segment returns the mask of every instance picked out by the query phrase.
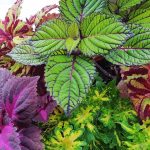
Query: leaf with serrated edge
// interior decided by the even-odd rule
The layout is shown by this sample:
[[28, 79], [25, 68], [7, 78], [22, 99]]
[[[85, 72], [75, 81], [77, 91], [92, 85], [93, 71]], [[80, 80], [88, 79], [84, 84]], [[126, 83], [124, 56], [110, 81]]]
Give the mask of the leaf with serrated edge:
[[102, 54], [106, 54], [111, 50], [116, 48], [123, 44], [125, 41], [130, 35], [129, 31], [126, 28], [123, 24], [114, 18], [111, 17], [103, 14], [99, 15], [93, 14], [92, 15], [84, 19], [82, 23], [81, 24], [82, 38], [83, 38], [79, 46], [79, 48], [83, 54], [91, 56], [91, 55]]
[[60, 0], [60, 10], [63, 17], [64, 18], [67, 20], [72, 21], [80, 21], [84, 18], [93, 13], [97, 13], [102, 11], [105, 5], [105, 1], [103, 0], [81, 0], [83, 1], [79, 0]]
[[118, 0], [117, 2], [118, 8], [119, 6], [119, 11], [124, 11], [128, 10], [134, 6], [136, 6], [136, 5], [141, 3], [143, 0]]
[[11, 57], [16, 61], [25, 65], [40, 65], [45, 63], [46, 61], [46, 57], [40, 56], [40, 54], [36, 52], [35, 51], [34, 47], [32, 46], [30, 41], [26, 41], [26, 42], [21, 43], [23, 44], [18, 45], [12, 49], [13, 50], [9, 53], [7, 55]]
[[49, 21], [40, 27], [32, 38], [31, 42], [32, 40], [33, 47], [35, 47], [35, 52], [40, 53], [40, 55], [45, 56], [46, 56], [52, 53], [60, 50], [60, 49], [64, 50], [65, 48], [65, 42], [68, 37], [67, 31], [68, 27], [67, 23], [61, 20], [57, 19], [58, 20], [50, 21]]
[[53, 56], [49, 57], [49, 58], [46, 68], [45, 76], [47, 85], [51, 95], [56, 99], [59, 104], [66, 110], [69, 115], [71, 110], [72, 109], [77, 106], [77, 104], [81, 102], [82, 98], [84, 98], [85, 97], [92, 82], [93, 77], [95, 72], [95, 68], [92, 62], [88, 58], [84, 57], [76, 57], [78, 58], [72, 56], [68, 57], [64, 55], [60, 55], [56, 56]]
[[125, 45], [122, 47], [114, 51], [111, 51], [107, 56], [106, 54], [106, 59], [111, 62], [115, 64], [131, 66], [132, 65], [141, 65], [150, 63], [150, 30], [146, 29], [142, 27], [140, 27], [136, 25], [133, 25], [129, 27], [134, 34], [134, 36], [128, 39]]

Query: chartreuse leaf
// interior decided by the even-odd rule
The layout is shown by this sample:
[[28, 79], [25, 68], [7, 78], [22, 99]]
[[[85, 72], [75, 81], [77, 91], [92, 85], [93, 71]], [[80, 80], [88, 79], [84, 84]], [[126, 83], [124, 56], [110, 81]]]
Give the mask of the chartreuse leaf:
[[48, 22], [41, 26], [32, 38], [32, 43], [35, 48], [35, 52], [41, 53], [39, 54], [45, 56], [46, 56], [61, 49], [61, 50], [65, 49], [65, 42], [68, 37], [67, 31], [68, 27], [67, 23], [58, 19], [53, 21], [48, 21]]
[[81, 102], [82, 98], [84, 98], [85, 97], [93, 78], [95, 72], [95, 68], [92, 62], [88, 58], [84, 57], [78, 57], [72, 56], [68, 57], [65, 55], [56, 55], [58, 56], [53, 56], [49, 57], [48, 62], [46, 66], [45, 77], [48, 88], [51, 94], [64, 109], [67, 110], [67, 113], [70, 113], [70, 110], [74, 108], [77, 104]]
[[83, 54], [87, 55], [106, 54], [112, 49], [114, 49], [123, 44], [128, 36], [129, 36], [129, 32], [126, 28], [122, 23], [118, 21], [114, 18], [113, 17], [102, 14], [96, 15], [97, 14], [93, 14], [85, 18], [81, 24], [81, 29], [83, 40], [81, 40], [81, 42], [79, 46], [79, 48]]
[[96, 12], [101, 12], [103, 9], [105, 5], [105, 1], [103, 0], [60, 0], [60, 10], [63, 17], [64, 18], [67, 20], [72, 21], [81, 21], [82, 19], [95, 12], [98, 13]]
[[119, 7], [119, 11], [125, 11], [136, 5], [141, 3], [141, 2], [145, 0], [117, 0], [117, 6]]
[[121, 48], [114, 51], [111, 51], [107, 56], [106, 54], [106, 59], [111, 62], [115, 64], [131, 66], [132, 65], [141, 65], [150, 63], [150, 30], [142, 27], [140, 27], [136, 25], [132, 25], [130, 28], [134, 34], [134, 36], [129, 39], [128, 40], [125, 45]]
[[79, 138], [82, 136], [83, 132], [83, 130], [82, 129], [74, 130], [73, 126], [68, 123], [70, 122], [60, 122], [56, 128], [55, 129], [53, 136], [47, 141], [45, 141], [45, 144], [47, 149], [56, 150], [56, 149], [61, 150], [82, 150], [83, 146], [85, 146], [87, 143], [85, 141], [81, 141]]
[[80, 41], [80, 39], [79, 38], [74, 40], [73, 38], [68, 38], [66, 41], [66, 46], [67, 50], [71, 53], [74, 49], [75, 51], [75, 49], [79, 43]]
[[7, 55], [11, 56], [14, 60], [20, 63], [27, 65], [37, 65], [44, 64], [46, 60], [46, 58], [42, 56], [38, 55], [40, 54], [36, 52], [33, 46], [32, 46], [30, 41], [26, 41], [26, 42], [21, 43], [23, 44], [18, 45], [12, 49], [13, 50], [9, 53]]

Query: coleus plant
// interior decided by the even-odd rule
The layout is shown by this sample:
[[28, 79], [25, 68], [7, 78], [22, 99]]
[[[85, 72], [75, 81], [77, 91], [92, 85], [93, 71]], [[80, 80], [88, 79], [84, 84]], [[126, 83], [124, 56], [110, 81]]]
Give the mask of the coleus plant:
[[59, 14], [51, 13], [49, 12], [52, 10], [58, 7], [57, 5], [53, 5], [47, 6], [41, 9], [42, 10], [38, 12], [34, 15], [24, 21], [19, 18], [21, 10], [21, 5], [23, 1], [24, 0], [17, 0], [14, 4], [8, 11], [5, 16], [4, 20], [0, 20], [0, 67], [2, 67], [6, 68], [10, 70], [15, 74], [19, 75], [19, 76], [31, 74], [32, 71], [30, 70], [34, 67], [25, 66], [21, 64], [17, 63], [7, 56], [5, 55], [12, 50], [12, 48], [23, 41], [24, 41], [30, 38], [34, 33], [35, 29], [39, 26], [44, 22], [51, 19], [60, 17], [59, 16]]
[[[114, 80], [108, 83], [109, 84], [105, 84], [100, 77], [96, 77], [96, 82], [92, 86], [87, 96], [77, 108], [73, 112], [69, 118], [67, 118], [63, 115], [61, 115], [61, 119], [55, 116], [49, 118], [49, 123], [44, 124], [40, 127], [44, 130], [46, 125], [47, 129], [43, 132], [43, 137], [46, 150], [47, 149], [56, 150], [54, 149], [75, 150], [96, 150], [105, 149], [103, 150], [112, 149], [135, 149], [135, 148], [139, 150], [144, 149], [149, 149], [150, 143], [149, 125], [149, 121], [140, 124], [136, 113], [132, 106], [131, 102], [127, 99], [121, 98], [118, 90], [116, 86], [116, 81]], [[50, 127], [52, 123], [53, 125], [54, 120], [59, 120], [59, 124], [55, 124], [55, 128]]]
[[127, 86], [127, 91], [128, 89], [129, 96], [132, 101], [139, 116], [142, 120], [145, 120], [149, 118], [150, 116], [150, 99], [149, 101], [150, 95], [150, 89], [149, 91], [150, 83], [150, 66], [148, 65], [144, 65], [146, 66], [140, 66], [126, 67], [122, 67], [121, 70], [122, 79]]
[[41, 150], [43, 149], [43, 145], [41, 141], [41, 137], [40, 134], [41, 132], [39, 128], [32, 123], [32, 120], [41, 121], [46, 121], [48, 118], [48, 114], [53, 110], [56, 103], [51, 101], [53, 104], [53, 108], [49, 101], [48, 105], [47, 106], [45, 101], [47, 101], [46, 97], [39, 97], [37, 94], [37, 82], [39, 78], [40, 77], [21, 77], [23, 78], [13, 76], [8, 70], [4, 69], [0, 69], [0, 149], [9, 150], [25, 150], [23, 149], [30, 150]]
[[80, 103], [87, 93], [95, 73], [95, 67], [92, 58], [97, 55], [104, 56], [106, 59], [115, 64], [132, 65], [139, 65], [149, 63], [149, 45], [149, 28], [145, 25], [149, 25], [149, 2], [145, 2], [144, 0], [136, 0], [128, 1], [118, 0], [114, 2], [103, 0], [82, 0], [84, 1], [76, 0], [60, 0], [60, 10], [61, 18], [51, 21], [45, 23], [39, 27], [31, 39], [15, 47], [8, 55], [10, 56], [18, 62], [28, 65], [35, 65], [46, 64], [45, 71], [45, 79], [47, 88], [51, 95], [65, 110], [69, 114], [72, 109]]

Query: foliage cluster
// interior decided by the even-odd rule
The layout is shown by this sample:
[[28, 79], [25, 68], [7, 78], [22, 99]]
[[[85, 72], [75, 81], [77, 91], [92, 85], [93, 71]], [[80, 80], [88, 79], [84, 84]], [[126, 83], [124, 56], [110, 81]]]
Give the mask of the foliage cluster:
[[[46, 150], [84, 150], [115, 149], [122, 150], [127, 149], [148, 150], [150, 146], [150, 128], [149, 124], [150, 110], [150, 85], [149, 80], [150, 64], [150, 0], [60, 0], [59, 7], [57, 5], [47, 6], [37, 13], [24, 21], [19, 18], [21, 7], [23, 0], [17, 0], [14, 4], [8, 11], [4, 20], [0, 20], [0, 67], [9, 69], [0, 69], [0, 149], [19, 150], [40, 150], [44, 149], [44, 144]], [[99, 76], [96, 76], [96, 66], [98, 63], [96, 57], [99, 57], [114, 65], [120, 65], [121, 71], [116, 78], [122, 77], [121, 82], [124, 87], [119, 87], [121, 91], [125, 88], [132, 103], [127, 99], [120, 97], [119, 92], [116, 87], [117, 83], [115, 79], [106, 85]], [[50, 11], [55, 8], [59, 8], [60, 14], [51, 14]], [[43, 135], [42, 143], [40, 133]]]
[[79, 107], [74, 110], [70, 118], [66, 118], [62, 111], [58, 118], [57, 114], [50, 116], [49, 120], [46, 124], [42, 124], [41, 128], [44, 130], [43, 134], [45, 146], [46, 150], [54, 150], [58, 149], [65, 150], [81, 150], [79, 149], [87, 150], [91, 150], [116, 149], [121, 150], [119, 149], [126, 150], [126, 149], [135, 150], [133, 149], [142, 150], [140, 149], [148, 150], [150, 143], [150, 137], [149, 132], [150, 128], [149, 126], [150, 122], [148, 120], [142, 124], [139, 123], [139, 119], [134, 109], [133, 111], [131, 102], [127, 99], [120, 98], [119, 92], [117, 88], [114, 88], [117, 82], [113, 81], [105, 85], [102, 80], [97, 78], [95, 85], [93, 85], [87, 97], [79, 106]]

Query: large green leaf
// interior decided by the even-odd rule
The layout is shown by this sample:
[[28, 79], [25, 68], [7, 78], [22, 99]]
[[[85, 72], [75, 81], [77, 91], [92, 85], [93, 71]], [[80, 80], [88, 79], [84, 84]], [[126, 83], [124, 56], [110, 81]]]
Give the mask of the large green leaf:
[[130, 35], [128, 30], [126, 28], [122, 23], [118, 21], [114, 18], [113, 17], [102, 14], [100, 15], [93, 14], [86, 18], [85, 18], [81, 24], [82, 40], [79, 46], [79, 49], [86, 55], [106, 54], [111, 50], [123, 44], [129, 36]]
[[103, 0], [60, 0], [60, 10], [63, 17], [67, 20], [72, 21], [76, 21], [74, 20], [80, 21], [85, 17], [95, 12], [98, 13], [96, 12], [101, 12], [104, 7], [105, 3], [105, 1]]
[[25, 65], [37, 65], [44, 64], [46, 60], [46, 58], [42, 56], [39, 55], [39, 53], [35, 52], [35, 50], [33, 46], [32, 46], [30, 41], [26, 41], [26, 42], [21, 43], [23, 44], [18, 45], [14, 48], [13, 48], [11, 52], [7, 54], [7, 55], [11, 57], [16, 61]]
[[85, 57], [78, 57], [72, 56], [68, 57], [65, 55], [56, 55], [58, 56], [53, 56], [49, 57], [48, 64], [47, 62], [45, 76], [48, 89], [50, 93], [57, 101], [67, 112], [68, 113], [70, 113], [70, 110], [74, 108], [77, 104], [81, 102], [81, 100], [85, 97], [93, 78], [95, 72], [95, 68], [92, 61]]
[[118, 0], [117, 3], [118, 8], [119, 6], [119, 11], [125, 11], [138, 4], [139, 4], [143, 1], [145, 0]]
[[32, 43], [35, 48], [35, 51], [39, 53], [42, 55], [46, 56], [61, 49], [65, 49], [65, 43], [66, 39], [68, 36], [67, 32], [68, 26], [65, 22], [58, 19], [57, 20], [51, 21], [49, 21], [43, 25], [36, 31], [34, 36], [32, 38]]
[[150, 63], [150, 30], [142, 27], [140, 27], [136, 25], [132, 25], [130, 28], [134, 34], [134, 36], [129, 39], [128, 40], [125, 45], [117, 50], [113, 51], [110, 52], [106, 57], [109, 61], [115, 64], [121, 64], [129, 66], [132, 65], [141, 65]]

